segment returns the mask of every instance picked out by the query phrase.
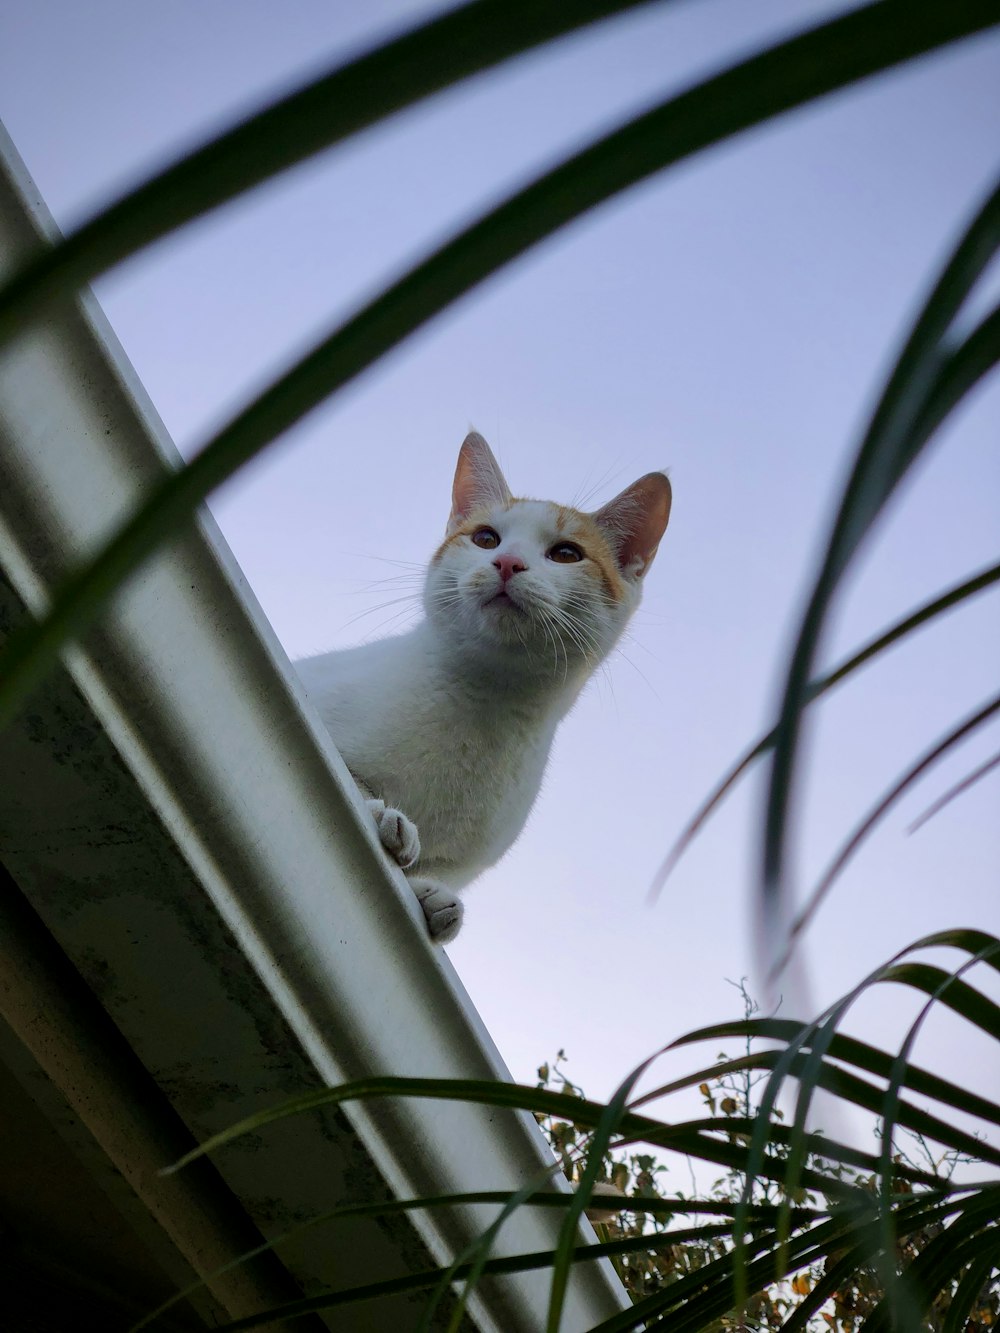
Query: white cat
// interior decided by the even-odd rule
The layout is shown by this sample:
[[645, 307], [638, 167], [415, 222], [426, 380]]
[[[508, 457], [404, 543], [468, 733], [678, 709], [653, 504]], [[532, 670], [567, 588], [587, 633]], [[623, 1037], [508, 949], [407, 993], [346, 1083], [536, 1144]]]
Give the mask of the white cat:
[[640, 600], [642, 582], [668, 523], [671, 485], [663, 473], [650, 472], [593, 514], [546, 502], [514, 498], [484, 438], [471, 432], [461, 447], [453, 487], [453, 503], [445, 540], [430, 562], [424, 588], [425, 619], [405, 634], [299, 661], [295, 666], [375, 818], [382, 844], [403, 868], [424, 910], [431, 938], [444, 943], [457, 935], [464, 911], [456, 893], [505, 854], [519, 835], [538, 793], [555, 731], [593, 671], [610, 652]]

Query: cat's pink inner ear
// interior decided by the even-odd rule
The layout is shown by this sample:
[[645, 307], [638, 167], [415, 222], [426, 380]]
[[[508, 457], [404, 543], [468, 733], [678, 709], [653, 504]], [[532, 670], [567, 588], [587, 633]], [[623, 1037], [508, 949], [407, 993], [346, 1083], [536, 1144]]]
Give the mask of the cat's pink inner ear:
[[645, 475], [593, 514], [593, 518], [605, 531], [616, 554], [622, 572], [635, 578], [644, 575], [653, 561], [669, 520], [672, 497], [671, 484], [664, 473], [654, 472]]
[[498, 505], [505, 507], [511, 503], [512, 495], [498, 463], [484, 438], [477, 432], [470, 432], [461, 446], [453, 484], [451, 513], [448, 527], [450, 531], [459, 526], [474, 510]]

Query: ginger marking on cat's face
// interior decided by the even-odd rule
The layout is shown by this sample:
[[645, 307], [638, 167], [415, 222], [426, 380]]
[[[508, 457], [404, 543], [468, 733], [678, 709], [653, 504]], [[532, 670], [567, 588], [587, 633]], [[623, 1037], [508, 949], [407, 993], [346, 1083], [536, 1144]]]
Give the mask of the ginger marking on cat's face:
[[463, 443], [456, 470], [447, 536], [430, 563], [425, 599], [428, 616], [460, 657], [493, 653], [499, 661], [514, 652], [529, 674], [583, 678], [610, 652], [639, 601], [640, 581], [652, 561], [670, 513], [670, 485], [663, 473], [648, 474], [594, 514], [544, 501], [514, 498], [486, 441], [473, 432]]

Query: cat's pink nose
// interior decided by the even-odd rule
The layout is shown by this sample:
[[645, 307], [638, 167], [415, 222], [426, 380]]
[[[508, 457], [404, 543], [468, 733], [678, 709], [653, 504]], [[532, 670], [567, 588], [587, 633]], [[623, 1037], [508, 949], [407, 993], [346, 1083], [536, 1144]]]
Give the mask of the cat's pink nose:
[[494, 559], [493, 564], [500, 574], [503, 583], [506, 584], [515, 573], [526, 571], [526, 565], [519, 557], [509, 554], [503, 554]]

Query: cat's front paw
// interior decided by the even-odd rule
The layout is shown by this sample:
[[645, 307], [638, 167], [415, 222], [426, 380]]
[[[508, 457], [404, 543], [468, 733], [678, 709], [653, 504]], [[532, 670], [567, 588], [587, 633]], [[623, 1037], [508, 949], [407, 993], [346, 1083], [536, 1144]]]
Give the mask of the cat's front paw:
[[398, 809], [386, 806], [384, 801], [372, 798], [365, 801], [375, 821], [382, 845], [392, 858], [404, 869], [414, 864], [420, 853], [420, 841], [416, 826]]
[[409, 882], [423, 910], [432, 942], [440, 944], [448, 943], [458, 934], [464, 915], [464, 906], [453, 892], [435, 881], [413, 878]]

